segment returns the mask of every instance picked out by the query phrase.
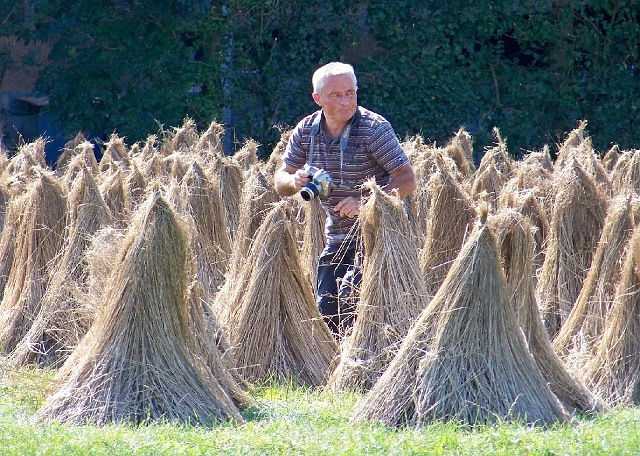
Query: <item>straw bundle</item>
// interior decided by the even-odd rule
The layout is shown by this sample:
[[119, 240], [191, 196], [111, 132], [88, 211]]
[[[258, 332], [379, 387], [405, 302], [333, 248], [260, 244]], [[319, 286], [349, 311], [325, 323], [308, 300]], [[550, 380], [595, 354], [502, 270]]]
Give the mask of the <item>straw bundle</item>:
[[244, 175], [243, 170], [236, 160], [231, 157], [222, 157], [215, 163], [210, 171], [212, 175], [211, 180], [219, 183], [219, 190], [223, 203], [224, 211], [226, 218], [226, 224], [230, 239], [233, 241], [238, 227], [239, 219], [239, 206], [241, 198], [241, 192], [244, 185]]
[[[149, 174], [149, 179], [141, 172], [134, 163], [130, 168], [129, 172], [126, 175], [123, 183], [124, 189], [127, 195], [125, 202], [128, 203], [127, 211], [130, 213], [134, 213], [146, 197], [147, 195], [147, 188], [148, 182], [154, 180], [153, 174]], [[161, 172], [161, 176], [165, 173]]]
[[222, 321], [226, 321], [230, 309], [234, 304], [235, 287], [242, 284], [239, 280], [240, 272], [245, 265], [256, 233], [261, 225], [265, 216], [271, 209], [271, 204], [277, 202], [279, 198], [269, 183], [266, 175], [258, 168], [253, 168], [248, 173], [242, 192], [241, 201], [238, 209], [240, 214], [238, 226], [229, 260], [229, 265], [225, 279], [213, 306], [221, 315]]
[[195, 121], [187, 116], [185, 118], [181, 127], [174, 128], [172, 133], [170, 133], [168, 138], [165, 139], [161, 148], [161, 155], [168, 155], [171, 153], [188, 151], [193, 148], [199, 139], [199, 135], [197, 129]]
[[559, 150], [555, 165], [555, 173], [561, 172], [566, 165], [571, 166], [572, 161], [577, 161], [587, 174], [589, 174], [601, 191], [607, 194], [611, 194], [611, 184], [608, 174], [597, 157], [593, 148], [591, 138], [587, 137], [585, 129], [586, 121], [581, 123], [580, 127], [572, 132]]
[[43, 139], [39, 137], [36, 141], [20, 146], [17, 153], [13, 156], [5, 170], [7, 175], [5, 180], [9, 189], [12, 194], [17, 194], [26, 192], [31, 182], [39, 179], [41, 171], [45, 170], [47, 167], [44, 161], [44, 149], [45, 143]]
[[498, 129], [494, 127], [493, 132], [498, 142], [496, 146], [488, 149], [482, 157], [475, 175], [482, 175], [486, 168], [493, 166], [503, 177], [510, 178], [515, 165], [513, 159], [509, 156], [505, 139], [503, 139]]
[[545, 329], [540, 317], [535, 295], [534, 281], [532, 275], [532, 265], [533, 239], [532, 226], [525, 216], [511, 209], [506, 209], [489, 218], [488, 225], [495, 236], [501, 259], [501, 263], [506, 276], [508, 294], [517, 316], [517, 320], [537, 365], [552, 391], [568, 411], [588, 414], [601, 411], [606, 407], [584, 385], [570, 374], [566, 366], [553, 350], [549, 336]]
[[203, 296], [206, 301], [212, 301], [217, 293], [224, 280], [231, 253], [231, 245], [226, 228], [223, 205], [217, 186], [211, 182], [198, 162], [193, 162], [185, 175], [180, 188], [180, 202], [178, 206], [179, 212], [187, 217], [191, 233], [191, 247], [195, 257], [197, 274], [197, 279], [201, 287]]
[[507, 175], [503, 175], [493, 163], [489, 163], [477, 171], [474, 177], [471, 189], [471, 195], [476, 202], [484, 201], [492, 208], [496, 208], [498, 199], [499, 199], [502, 187], [504, 186], [508, 179]]
[[70, 189], [75, 179], [82, 170], [86, 170], [94, 176], [98, 176], [100, 172], [98, 166], [94, 152], [94, 146], [90, 142], [86, 141], [77, 145], [74, 151], [74, 155], [68, 157], [69, 159], [64, 169], [58, 168], [55, 171], [60, 175], [61, 173], [64, 187]]
[[195, 150], [199, 152], [202, 156], [202, 158], [211, 160], [213, 158], [223, 157], [224, 153], [221, 138], [225, 130], [223, 126], [214, 120], [210, 124], [206, 131], [203, 132], [198, 139], [195, 145]]
[[0, 298], [3, 297], [5, 288], [9, 278], [15, 254], [15, 249], [16, 233], [21, 220], [21, 213], [28, 199], [28, 195], [22, 195], [8, 201], [6, 208], [6, 214], [2, 231], [0, 235]]
[[609, 174], [611, 182], [612, 190], [617, 194], [624, 193], [626, 188], [628, 188], [626, 178], [629, 171], [629, 166], [632, 159], [632, 153], [629, 151], [623, 151], [620, 155], [615, 165]]
[[77, 424], [88, 422], [100, 425], [123, 422], [143, 423], [164, 420], [208, 424], [224, 420], [243, 421], [236, 406], [221, 386], [205, 373], [199, 360], [197, 343], [191, 330], [188, 304], [189, 278], [188, 236], [185, 228], [158, 192], [154, 192], [136, 214], [116, 261], [117, 265], [107, 283], [105, 307], [85, 337], [59, 371], [54, 380], [55, 392], [49, 396], [37, 414], [37, 420]]
[[485, 224], [485, 213], [457, 257], [440, 289], [408, 334], [392, 363], [357, 408], [355, 419], [377, 421], [392, 425], [410, 424], [421, 425], [440, 420], [456, 420], [466, 424], [474, 425], [514, 419], [537, 425], [543, 425], [566, 420], [567, 416], [557, 399], [549, 389], [534, 360], [519, 329], [509, 297], [494, 238]]
[[298, 250], [290, 224], [291, 214], [287, 213], [288, 200], [276, 204], [266, 216], [254, 240], [245, 265], [239, 276], [240, 286], [236, 287], [233, 302], [237, 303], [231, 311], [228, 323], [236, 364], [243, 378], [250, 382], [272, 379], [291, 381], [310, 386], [317, 386], [326, 383], [329, 366], [338, 348], [333, 336], [324, 322], [317, 307], [311, 286], [303, 274]]
[[281, 133], [280, 139], [276, 145], [271, 153], [267, 162], [264, 166], [264, 170], [265, 174], [272, 175], [281, 168], [282, 164], [282, 156], [284, 153], [290, 137], [292, 130], [287, 130], [287, 131], [280, 129], [280, 135]]
[[99, 187], [103, 199], [107, 205], [112, 216], [116, 227], [123, 228], [127, 226], [131, 217], [129, 197], [125, 189], [122, 177], [122, 171], [116, 170], [104, 177], [102, 182]]
[[174, 153], [164, 158], [164, 163], [166, 178], [172, 179], [178, 182], [182, 181], [190, 166], [190, 164], [197, 160], [200, 160], [197, 154], [191, 153]]
[[158, 150], [157, 145], [158, 140], [156, 135], [150, 135], [144, 143], [141, 150], [136, 154], [132, 158], [132, 162], [136, 163], [139, 169], [146, 163], [155, 155], [159, 154]]
[[60, 262], [53, 275], [44, 295], [40, 310], [29, 330], [11, 354], [10, 363], [17, 368], [30, 363], [35, 363], [42, 367], [58, 367], [85, 334], [93, 320], [93, 313], [78, 301], [78, 293], [87, 286], [87, 266], [83, 259], [83, 255], [89, 244], [91, 238], [98, 230], [112, 222], [111, 215], [99, 192], [97, 185], [89, 172], [83, 170], [74, 183], [69, 200], [70, 214], [70, 228]]
[[603, 333], [606, 317], [609, 313], [615, 296], [615, 287], [622, 268], [623, 253], [626, 248], [633, 229], [633, 224], [631, 208], [631, 198], [622, 196], [613, 200], [610, 204], [599, 241], [589, 270], [581, 288], [578, 298], [553, 342], [554, 348], [561, 356], [575, 358], [577, 369], [582, 368], [582, 359], [588, 359], [591, 355], [595, 343]]
[[99, 168], [102, 173], [106, 173], [108, 171], [120, 168], [128, 170], [131, 163], [128, 155], [129, 153], [123, 139], [116, 134], [112, 134], [109, 140], [105, 146], [105, 149], [99, 163]]
[[30, 184], [16, 231], [13, 261], [0, 306], [0, 342], [7, 352], [12, 351], [27, 332], [40, 309], [42, 299], [55, 268], [56, 261], [64, 243], [67, 211], [67, 203], [60, 184], [51, 173], [42, 172], [39, 179]]
[[359, 301], [356, 308], [356, 317], [350, 334], [344, 340], [339, 362], [329, 381], [329, 386], [336, 390], [369, 390], [388, 366], [409, 329], [429, 301], [419, 266], [417, 252], [409, 236], [409, 224], [401, 199], [385, 193], [372, 181], [364, 185], [372, 193], [361, 209], [359, 217], [364, 245], [364, 263]]
[[604, 168], [610, 176], [621, 154], [618, 144], [614, 144], [604, 155], [601, 161]]
[[77, 154], [76, 147], [85, 142], [87, 142], [86, 136], [82, 132], [78, 132], [74, 138], [66, 143], [65, 144], [62, 149], [61, 152], [56, 161], [55, 169], [59, 177], [62, 176], [68, 167], [68, 166], [71, 161]]
[[9, 203], [11, 199], [11, 196], [7, 187], [1, 180], [0, 183], [0, 233], [2, 233], [5, 225], [5, 221], [7, 217]]
[[628, 165], [627, 171], [624, 175], [623, 184], [615, 190], [621, 192], [627, 192], [631, 191], [640, 196], [640, 148], [633, 151], [629, 151], [630, 159]]
[[588, 138], [586, 130], [587, 122], [588, 121], [584, 120], [579, 122], [578, 127], [570, 132], [565, 140], [558, 150], [554, 167], [557, 169], [564, 167], [565, 163], [569, 162], [574, 153], [574, 149], [581, 147]]
[[534, 251], [532, 260], [533, 268], [533, 275], [534, 283], [537, 283], [538, 273], [544, 263], [545, 251], [550, 230], [549, 223], [546, 216], [547, 215], [540, 202], [531, 191], [517, 192], [506, 191], [502, 193], [500, 200], [499, 206], [501, 210], [508, 209], [513, 209], [525, 217], [532, 226], [534, 243]]
[[412, 163], [416, 162], [421, 154], [422, 154], [421, 150], [425, 147], [424, 140], [422, 136], [418, 134], [418, 135], [408, 138], [401, 142], [401, 146], [407, 156]]
[[461, 127], [445, 148], [445, 153], [455, 161], [457, 169], [460, 171], [465, 178], [470, 178], [475, 173], [476, 169], [473, 160], [473, 142], [470, 134]]
[[303, 231], [303, 242], [301, 254], [302, 264], [309, 280], [313, 287], [314, 295], [317, 291], [317, 269], [319, 262], [319, 256], [326, 246], [325, 225], [327, 216], [325, 211], [321, 204], [319, 199], [316, 198], [303, 205], [305, 212], [305, 217]]
[[576, 160], [571, 160], [555, 177], [557, 191], [550, 223], [550, 234], [544, 263], [541, 269], [536, 291], [547, 331], [553, 339], [566, 319], [580, 292], [593, 258], [604, 224], [606, 213], [607, 198], [598, 188], [592, 178], [587, 174]]
[[258, 153], [259, 143], [252, 139], [248, 139], [243, 145], [233, 156], [242, 168], [246, 171], [258, 165], [259, 164]]
[[244, 391], [252, 386], [240, 378], [236, 370], [229, 342], [213, 310], [203, 298], [200, 292], [201, 287], [195, 280], [190, 287], [189, 300], [189, 314], [191, 330], [195, 337], [201, 363], [204, 367], [205, 374], [214, 381], [219, 383], [223, 390], [229, 394], [235, 405], [241, 408], [245, 408], [256, 404]]
[[441, 168], [429, 181], [430, 203], [424, 246], [420, 256], [420, 268], [424, 277], [427, 291], [431, 297], [435, 294], [446, 276], [451, 264], [458, 254], [469, 230], [469, 226], [474, 219], [475, 213], [470, 197], [451, 175], [447, 170]]
[[625, 258], [618, 287], [611, 312], [607, 315], [604, 332], [598, 343], [593, 358], [586, 364], [581, 376], [594, 392], [615, 406], [626, 405], [640, 405], [640, 340], [638, 336], [640, 332], [640, 230], [636, 229], [633, 234]]
[[522, 164], [526, 166], [532, 166], [535, 168], [540, 168], [546, 170], [544, 171], [553, 172], [554, 168], [554, 164], [552, 160], [550, 155], [549, 146], [545, 145], [542, 150], [529, 152], [522, 160]]

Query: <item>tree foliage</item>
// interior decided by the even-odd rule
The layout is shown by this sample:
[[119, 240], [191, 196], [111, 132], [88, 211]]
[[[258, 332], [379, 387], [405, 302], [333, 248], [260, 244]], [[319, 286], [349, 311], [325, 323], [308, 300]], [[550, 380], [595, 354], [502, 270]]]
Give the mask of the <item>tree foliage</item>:
[[237, 144], [251, 137], [262, 144], [266, 156], [279, 138], [277, 126], [290, 127], [316, 107], [311, 98], [311, 73], [322, 64], [336, 59], [353, 63], [358, 76], [360, 104], [380, 112], [391, 121], [400, 137], [419, 134], [433, 141], [444, 142], [462, 125], [476, 138], [476, 150], [493, 142], [491, 131], [497, 125], [514, 154], [559, 143], [584, 118], [597, 148], [603, 151], [615, 143], [622, 148], [637, 148], [640, 141], [640, 0], [499, 0], [480, 4], [461, 0], [387, 0], [352, 2], [341, 0], [230, 0], [226, 2], [202, 0], [134, 0], [76, 1], [30, 0], [31, 14], [4, 6], [0, 15], [23, 18], [23, 27], [10, 27], [4, 32], [53, 43], [53, 50], [37, 87], [50, 96], [52, 111], [69, 136], [81, 131], [106, 136], [115, 131], [135, 142], [163, 126], [177, 126], [188, 115], [204, 126], [214, 119], [224, 122]]

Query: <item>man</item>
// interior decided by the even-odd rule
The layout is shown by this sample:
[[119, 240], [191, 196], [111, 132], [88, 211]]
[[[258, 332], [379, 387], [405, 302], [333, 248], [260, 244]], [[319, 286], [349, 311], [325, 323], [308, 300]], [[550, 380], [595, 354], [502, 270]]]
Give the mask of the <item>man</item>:
[[282, 196], [292, 196], [301, 190], [311, 181], [305, 168], [308, 165], [327, 171], [331, 176], [336, 187], [326, 196], [319, 196], [327, 215], [326, 234], [328, 244], [319, 257], [317, 304], [330, 329], [337, 335], [352, 322], [354, 310], [352, 305], [343, 300], [360, 281], [360, 270], [354, 263], [358, 235], [353, 228], [360, 210], [362, 184], [372, 178], [387, 192], [394, 192], [402, 199], [416, 188], [416, 178], [408, 158], [402, 149], [389, 122], [381, 116], [357, 105], [357, 80], [352, 66], [344, 63], [332, 62], [318, 69], [313, 76], [313, 99], [321, 109], [304, 118], [293, 130], [283, 156], [283, 166], [274, 174], [276, 192]]

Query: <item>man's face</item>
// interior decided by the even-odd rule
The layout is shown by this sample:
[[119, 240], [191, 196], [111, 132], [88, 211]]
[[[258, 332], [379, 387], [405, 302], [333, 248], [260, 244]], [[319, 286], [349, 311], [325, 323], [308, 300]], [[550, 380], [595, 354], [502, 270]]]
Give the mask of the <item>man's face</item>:
[[323, 109], [325, 117], [331, 122], [340, 123], [347, 123], [355, 113], [357, 106], [357, 88], [351, 78], [346, 75], [328, 76], [323, 87], [320, 94], [314, 92], [313, 97], [316, 103]]

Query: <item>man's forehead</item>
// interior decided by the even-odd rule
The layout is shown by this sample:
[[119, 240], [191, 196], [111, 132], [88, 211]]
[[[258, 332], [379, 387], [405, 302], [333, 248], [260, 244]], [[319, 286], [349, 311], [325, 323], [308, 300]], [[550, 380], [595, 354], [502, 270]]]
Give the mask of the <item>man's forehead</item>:
[[353, 81], [349, 76], [345, 75], [328, 76], [323, 87], [323, 92], [337, 91], [344, 90], [354, 90], [356, 87]]

